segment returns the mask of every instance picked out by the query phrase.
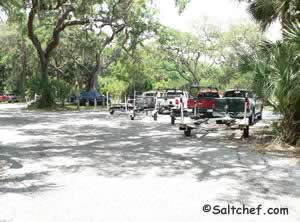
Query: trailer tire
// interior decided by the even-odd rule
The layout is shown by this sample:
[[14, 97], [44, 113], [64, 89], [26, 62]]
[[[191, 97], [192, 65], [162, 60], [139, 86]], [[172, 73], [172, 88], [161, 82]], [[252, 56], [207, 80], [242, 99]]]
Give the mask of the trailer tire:
[[174, 125], [175, 123], [175, 117], [173, 116], [171, 116], [171, 125]]
[[184, 134], [186, 137], [190, 137], [191, 135], [191, 129], [186, 129], [184, 130]]
[[255, 111], [254, 109], [250, 117], [249, 118], [249, 124], [250, 126], [254, 125], [255, 121]]
[[248, 138], [249, 136], [249, 126], [247, 126], [247, 127], [243, 129], [243, 138]]
[[216, 124], [223, 124], [223, 121], [221, 120], [216, 120]]

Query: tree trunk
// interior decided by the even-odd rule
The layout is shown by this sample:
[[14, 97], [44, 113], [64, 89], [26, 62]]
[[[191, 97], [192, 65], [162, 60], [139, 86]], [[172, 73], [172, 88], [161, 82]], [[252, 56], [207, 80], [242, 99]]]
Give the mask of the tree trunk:
[[22, 71], [20, 72], [20, 76], [18, 84], [18, 90], [19, 94], [22, 98], [23, 100], [25, 97], [25, 79], [28, 73], [27, 62], [28, 64], [27, 54], [27, 50], [25, 42], [25, 40], [22, 36], [21, 44], [20, 49], [21, 47], [21, 59]]
[[92, 72], [91, 70], [89, 81], [88, 79], [89, 83], [88, 81], [88, 87], [87, 87], [89, 91], [92, 90], [96, 90], [97, 88], [97, 86], [98, 74], [102, 72], [101, 69], [102, 71], [102, 65], [101, 56], [99, 51], [97, 51], [95, 57], [95, 66], [93, 70]]
[[48, 59], [41, 59], [41, 82], [40, 86], [41, 92], [41, 97], [38, 103], [38, 107], [41, 108], [50, 108], [54, 106], [55, 104], [55, 103], [51, 89], [51, 86], [49, 82], [48, 71], [48, 67], [49, 63]]

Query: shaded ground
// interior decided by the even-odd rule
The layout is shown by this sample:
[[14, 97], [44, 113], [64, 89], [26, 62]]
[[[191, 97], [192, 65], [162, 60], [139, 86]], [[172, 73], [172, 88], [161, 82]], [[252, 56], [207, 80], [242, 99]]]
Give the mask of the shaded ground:
[[[256, 153], [252, 140], [239, 139], [240, 132], [226, 129], [213, 128], [205, 126], [190, 138], [186, 138], [176, 127], [170, 126], [168, 117], [160, 116], [158, 122], [154, 122], [148, 117], [133, 122], [123, 115], [110, 116], [103, 112], [87, 111], [82, 112], [40, 113], [32, 111], [22, 111], [19, 105], [0, 105], [0, 221], [40, 222], [47, 221], [164, 221], [274, 221], [300, 221], [299, 205], [300, 201], [299, 176], [299, 164], [298, 160], [267, 154]], [[238, 207], [244, 204], [252, 208], [261, 203], [264, 208], [273, 207], [289, 207], [289, 216], [272, 216], [268, 215], [258, 216], [226, 216], [206, 214], [201, 210], [204, 204], [227, 206], [227, 204], [233, 204]], [[267, 112], [265, 120], [258, 125], [269, 124], [273, 116]]]

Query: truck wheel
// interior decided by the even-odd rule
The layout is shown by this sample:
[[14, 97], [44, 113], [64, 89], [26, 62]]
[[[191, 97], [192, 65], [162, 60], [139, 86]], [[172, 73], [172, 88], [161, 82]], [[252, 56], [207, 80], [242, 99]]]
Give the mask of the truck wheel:
[[208, 113], [207, 116], [209, 118], [213, 118], [213, 116], [214, 118], [213, 113]]
[[110, 115], [113, 115], [115, 111], [113, 109], [109, 111]]
[[175, 117], [173, 116], [171, 116], [171, 125], [174, 125], [175, 123]]
[[262, 120], [262, 111], [257, 118], [258, 120]]
[[133, 120], [136, 118], [134, 116], [130, 116], [130, 119]]
[[184, 131], [184, 135], [188, 137], [192, 136], [191, 135], [191, 129], [187, 129], [185, 130]]
[[248, 138], [249, 136], [249, 126], [247, 126], [247, 127], [243, 129], [243, 138]]

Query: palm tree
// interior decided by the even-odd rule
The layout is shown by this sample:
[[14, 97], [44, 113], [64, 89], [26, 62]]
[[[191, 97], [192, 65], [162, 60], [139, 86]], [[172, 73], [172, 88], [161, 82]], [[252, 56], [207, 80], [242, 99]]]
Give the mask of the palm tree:
[[266, 30], [268, 26], [278, 19], [279, 19], [282, 25], [283, 29], [287, 27], [291, 23], [293, 23], [300, 20], [300, 0], [237, 0], [246, 2], [250, 3], [248, 8], [249, 12], [255, 21], [257, 21], [261, 26], [262, 30]]
[[259, 94], [265, 97], [274, 108], [281, 113], [283, 118], [277, 128], [281, 140], [289, 144], [300, 144], [300, 23], [295, 23], [289, 27], [283, 30], [285, 37], [285, 41], [271, 42], [264, 42], [261, 47], [257, 50], [256, 54], [250, 57], [248, 56], [241, 57], [241, 62], [240, 71], [245, 72], [251, 71], [255, 73], [255, 76], [253, 86], [255, 91]]

